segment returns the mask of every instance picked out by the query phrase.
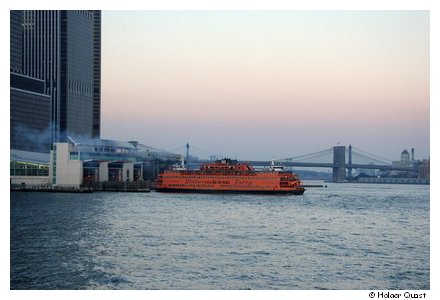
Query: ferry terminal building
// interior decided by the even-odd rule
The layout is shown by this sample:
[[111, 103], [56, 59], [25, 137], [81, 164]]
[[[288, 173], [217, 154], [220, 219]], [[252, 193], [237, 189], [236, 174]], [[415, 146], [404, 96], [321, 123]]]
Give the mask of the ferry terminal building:
[[113, 140], [93, 139], [81, 139], [69, 137], [67, 142], [53, 144], [53, 149], [48, 153], [31, 152], [11, 149], [10, 158], [10, 180], [11, 186], [39, 186], [71, 188], [90, 187], [96, 187], [101, 183], [133, 182], [148, 181], [155, 178], [160, 168], [179, 161], [182, 156], [142, 144], [135, 141], [125, 142]]

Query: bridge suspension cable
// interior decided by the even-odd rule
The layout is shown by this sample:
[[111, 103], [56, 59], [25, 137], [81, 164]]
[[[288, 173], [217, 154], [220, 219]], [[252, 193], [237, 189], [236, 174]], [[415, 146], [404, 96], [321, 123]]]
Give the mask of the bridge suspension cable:
[[360, 156], [370, 159], [371, 159], [384, 164], [391, 164], [392, 162], [392, 161], [386, 158], [381, 157], [377, 155], [369, 153], [365, 151], [358, 148], [353, 147], [353, 153]]
[[[191, 150], [195, 150], [203, 155], [217, 155], [207, 150], [202, 149], [191, 144], [190, 147]], [[169, 151], [172, 152], [176, 152], [182, 150], [186, 150], [187, 145], [186, 144]]]
[[183, 145], [179, 147], [174, 149], [170, 150], [170, 152], [175, 152], [179, 150], [183, 150], [186, 146], [187, 145]]
[[[301, 161], [313, 159], [327, 155], [333, 153], [333, 148], [329, 148], [327, 149], [307, 154], [299, 155], [299, 156], [284, 158], [274, 160], [278, 162], [293, 161], [297, 161], [301, 160]], [[387, 165], [391, 164], [391, 160], [379, 156], [365, 151], [355, 147], [352, 147], [352, 155], [359, 156], [368, 160], [382, 164], [387, 164]], [[201, 154], [211, 156], [218, 155], [212, 152], [198, 147], [191, 144], [191, 149], [195, 150]], [[186, 148], [186, 144], [170, 151], [175, 152], [180, 150], [184, 150]], [[348, 152], [348, 149], [345, 150]]]
[[215, 154], [207, 150], [202, 149], [193, 145], [190, 145], [191, 149], [194, 149], [200, 152], [202, 152], [202, 154], [206, 154], [210, 156], [212, 155], [216, 155]]
[[[362, 153], [353, 152], [353, 157], [355, 157], [362, 158], [370, 163], [377, 164], [377, 163], [382, 164], [389, 164], [389, 163], [381, 161], [365, 155], [361, 154]], [[358, 162], [358, 160], [359, 159], [355, 158], [353, 159], [354, 163]]]

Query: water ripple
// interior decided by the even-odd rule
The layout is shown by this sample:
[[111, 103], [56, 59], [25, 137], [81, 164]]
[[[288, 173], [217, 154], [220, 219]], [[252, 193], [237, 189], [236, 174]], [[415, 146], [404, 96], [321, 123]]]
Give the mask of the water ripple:
[[11, 277], [10, 281], [11, 289], [424, 289], [430, 289], [429, 249], [429, 186], [421, 186], [329, 184], [327, 189], [309, 189], [304, 196], [202, 195], [185, 195], [114, 193], [74, 194], [11, 193]]

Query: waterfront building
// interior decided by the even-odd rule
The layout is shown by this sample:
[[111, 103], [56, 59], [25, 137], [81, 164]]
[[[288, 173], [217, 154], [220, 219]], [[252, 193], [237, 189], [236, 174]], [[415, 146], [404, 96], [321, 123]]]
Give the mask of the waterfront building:
[[82, 139], [68, 137], [69, 142], [65, 143], [58, 143], [54, 144], [50, 157], [50, 172], [51, 184], [56, 187], [60, 186], [65, 187], [73, 187], [88, 186], [96, 188], [101, 187], [100, 183], [106, 183], [108, 182], [119, 183], [148, 180], [153, 178], [148, 176], [149, 170], [154, 169], [160, 162], [171, 164], [179, 160], [181, 156], [162, 150], [153, 148], [139, 143], [135, 141], [125, 142], [110, 140]]
[[410, 167], [410, 155], [409, 153], [406, 149], [402, 151], [401, 156], [401, 167], [406, 167], [406, 168]]
[[12, 186], [37, 186], [78, 188], [82, 186], [99, 187], [99, 184], [147, 181], [155, 178], [160, 166], [168, 166], [180, 160], [180, 155], [151, 147], [134, 141], [126, 142], [111, 140], [80, 138], [73, 138], [69, 136], [67, 142], [54, 143], [50, 154], [16, 150], [11, 150], [11, 157], [10, 178]]
[[65, 142], [69, 135], [81, 136], [96, 138], [100, 138], [101, 66], [101, 12], [92, 10], [58, 11], [26, 10], [22, 11], [12, 10], [10, 15], [10, 129], [11, 149], [22, 151], [49, 153], [54, 142]]
[[401, 153], [401, 159], [398, 161], [393, 161], [392, 164], [396, 167], [409, 168], [413, 167], [416, 162], [414, 159], [414, 148], [412, 148], [411, 151], [411, 156], [410, 158], [410, 154], [405, 148]]
[[372, 165], [372, 168], [370, 169], [357, 169], [356, 171], [356, 175], [359, 176], [365, 176], [372, 177], [377, 176], [377, 171], [378, 170], [374, 169], [374, 163], [372, 162], [370, 162], [370, 165]]
[[423, 160], [422, 160], [419, 166], [419, 178], [426, 179], [430, 179], [430, 159], [425, 159]]

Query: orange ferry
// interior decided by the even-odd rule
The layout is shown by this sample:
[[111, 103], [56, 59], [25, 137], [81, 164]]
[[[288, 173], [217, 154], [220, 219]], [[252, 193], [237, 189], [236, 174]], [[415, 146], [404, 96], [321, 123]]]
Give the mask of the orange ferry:
[[184, 165], [183, 160], [181, 165], [177, 165], [171, 170], [166, 170], [159, 174], [156, 184], [156, 191], [160, 192], [221, 193], [252, 193], [275, 194], [287, 194], [302, 195], [305, 190], [296, 174], [289, 171], [285, 171], [283, 166], [277, 166], [272, 161], [272, 166], [268, 170], [262, 171], [256, 171], [253, 167], [246, 163], [239, 163], [235, 160], [227, 159], [218, 160], [214, 163], [204, 163], [199, 170], [187, 170]]

